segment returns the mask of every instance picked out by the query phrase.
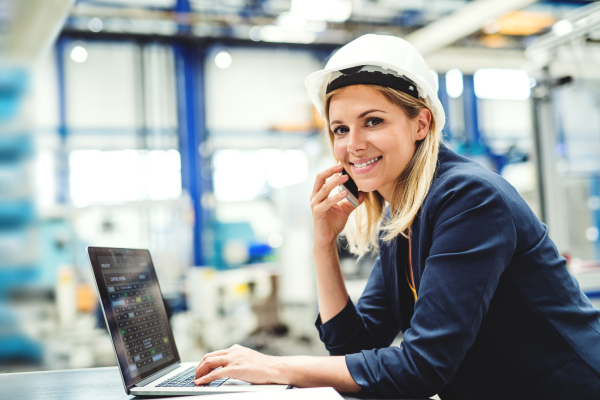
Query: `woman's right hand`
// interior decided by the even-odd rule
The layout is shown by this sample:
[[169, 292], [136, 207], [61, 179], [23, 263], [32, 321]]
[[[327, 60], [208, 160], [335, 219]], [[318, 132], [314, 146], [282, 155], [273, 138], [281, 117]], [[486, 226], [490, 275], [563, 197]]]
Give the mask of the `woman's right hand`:
[[[344, 228], [349, 216], [354, 209], [350, 201], [344, 200], [347, 195], [347, 190], [329, 197], [330, 192], [336, 187], [344, 183], [349, 179], [348, 175], [338, 175], [343, 170], [342, 165], [339, 163], [319, 173], [316, 178], [314, 187], [310, 198], [313, 217], [314, 240], [315, 244], [329, 245], [336, 242], [338, 236]], [[359, 192], [359, 205], [363, 203], [364, 192]]]

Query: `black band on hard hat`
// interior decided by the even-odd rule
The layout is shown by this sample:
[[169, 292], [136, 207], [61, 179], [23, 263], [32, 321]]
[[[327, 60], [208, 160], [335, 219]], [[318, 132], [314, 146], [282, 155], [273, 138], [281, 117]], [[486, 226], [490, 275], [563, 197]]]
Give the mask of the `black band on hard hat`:
[[408, 81], [400, 77], [376, 71], [364, 71], [356, 72], [363, 66], [359, 66], [339, 71], [343, 74], [328, 84], [326, 91], [327, 94], [337, 89], [352, 85], [367, 84], [387, 87], [401, 91], [419, 100], [418, 90], [415, 84]]

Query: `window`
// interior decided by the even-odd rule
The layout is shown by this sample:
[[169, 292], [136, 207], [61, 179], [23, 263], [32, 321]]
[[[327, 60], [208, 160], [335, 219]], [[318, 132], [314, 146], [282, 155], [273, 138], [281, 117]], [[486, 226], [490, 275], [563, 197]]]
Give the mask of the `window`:
[[180, 153], [175, 150], [124, 150], [118, 151], [76, 150], [71, 153], [69, 158], [70, 170], [70, 188], [71, 198], [75, 206], [81, 207], [97, 203], [117, 203], [129, 201], [178, 199], [181, 194], [181, 174]]

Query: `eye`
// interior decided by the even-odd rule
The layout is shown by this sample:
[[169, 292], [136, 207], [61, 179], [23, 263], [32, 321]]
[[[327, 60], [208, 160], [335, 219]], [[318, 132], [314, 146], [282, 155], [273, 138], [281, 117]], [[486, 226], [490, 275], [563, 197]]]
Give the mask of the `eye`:
[[368, 127], [372, 127], [380, 124], [384, 121], [380, 118], [372, 117], [374, 118], [369, 118], [366, 123], [367, 128]]
[[336, 135], [341, 135], [348, 132], [349, 129], [345, 126], [344, 127], [343, 125], [338, 127], [331, 131]]

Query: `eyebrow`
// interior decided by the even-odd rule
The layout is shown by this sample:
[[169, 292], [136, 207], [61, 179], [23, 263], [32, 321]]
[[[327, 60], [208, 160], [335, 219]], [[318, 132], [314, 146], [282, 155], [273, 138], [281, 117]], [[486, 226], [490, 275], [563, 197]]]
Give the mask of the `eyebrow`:
[[[368, 110], [362, 113], [358, 116], [358, 119], [360, 119], [371, 113], [375, 112], [379, 112], [386, 113], [385, 111], [377, 109], [370, 109], [372, 110]], [[330, 122], [330, 125], [335, 124], [340, 124], [343, 122], [339, 120], [335, 120]]]

